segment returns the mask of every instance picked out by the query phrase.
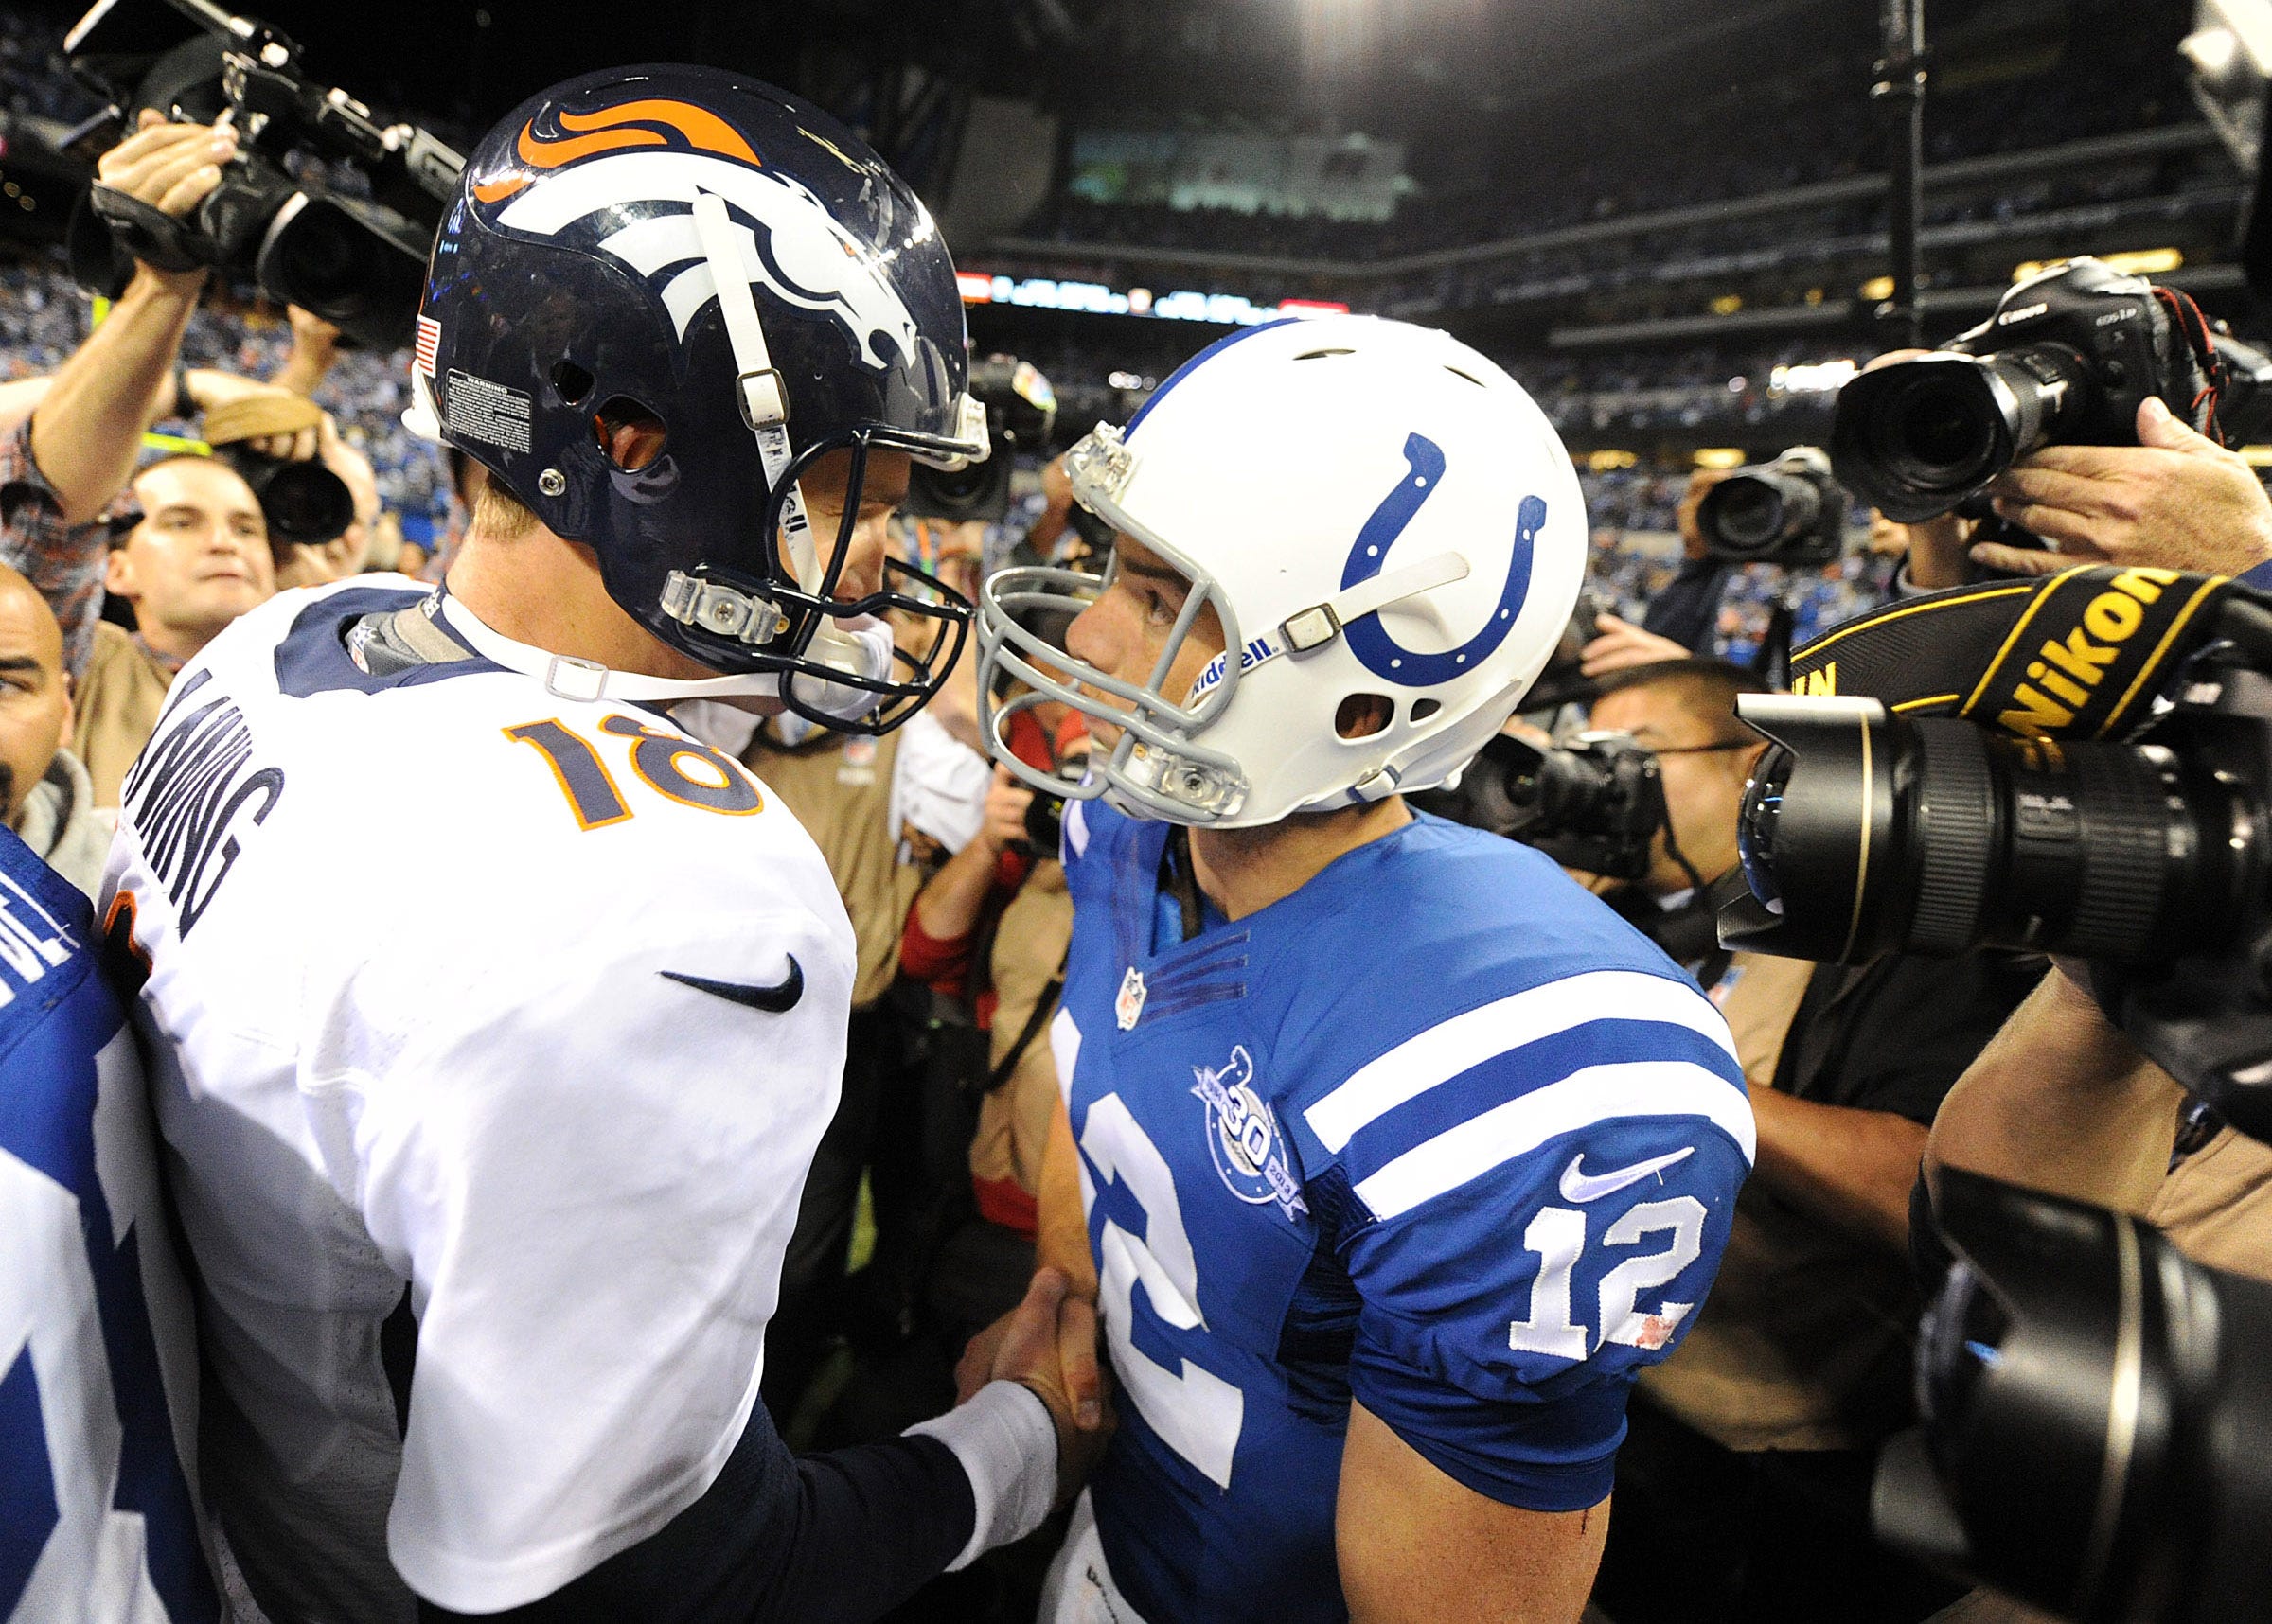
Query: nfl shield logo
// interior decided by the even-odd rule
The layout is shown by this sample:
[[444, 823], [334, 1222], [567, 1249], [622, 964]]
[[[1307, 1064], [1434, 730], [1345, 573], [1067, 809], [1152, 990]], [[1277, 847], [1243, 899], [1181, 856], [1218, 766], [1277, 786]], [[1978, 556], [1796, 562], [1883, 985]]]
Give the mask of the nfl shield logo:
[[1120, 988], [1115, 1004], [1116, 1016], [1119, 1029], [1125, 1032], [1132, 1029], [1140, 1017], [1146, 996], [1145, 984], [1139, 970], [1131, 965], [1127, 970]]

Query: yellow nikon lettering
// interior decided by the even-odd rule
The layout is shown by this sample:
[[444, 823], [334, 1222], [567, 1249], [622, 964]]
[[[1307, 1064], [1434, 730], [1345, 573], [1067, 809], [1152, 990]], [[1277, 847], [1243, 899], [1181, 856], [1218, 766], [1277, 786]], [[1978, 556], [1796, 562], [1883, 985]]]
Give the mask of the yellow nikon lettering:
[[[2103, 647], [2091, 643], [2080, 627], [2071, 631], [2065, 642], [2047, 641], [2039, 651], [2043, 660], [2087, 687], [2095, 686], [2103, 678], [2118, 650], [2112, 647]], [[2037, 675], [2032, 667], [2029, 675]]]
[[2086, 609], [2083, 617], [2084, 628], [2103, 643], [2117, 644], [2125, 641], [2135, 633], [2143, 621], [2143, 610], [2137, 599], [2121, 591], [2107, 591], [2094, 598]]
[[2128, 567], [2111, 582], [2113, 588], [2149, 605], [2157, 601], [2162, 588], [2179, 579], [2179, 572], [2143, 565]]
[[1831, 697], [1837, 695], [1836, 680], [1837, 661], [1829, 661], [1820, 669], [1800, 675], [1795, 691], [1798, 695], [1811, 697]]
[[2026, 675], [2049, 694], [2023, 684], [2014, 694], [2022, 708], [2005, 713], [2000, 721], [2008, 728], [2038, 737], [2042, 727], [2061, 727], [2071, 721], [2074, 711], [2085, 706], [2119, 654], [2120, 646], [2139, 630], [2144, 620], [2142, 605], [2157, 602], [2164, 586], [2179, 578], [2177, 572], [2145, 566], [2131, 566], [2085, 607], [2081, 625], [2070, 629], [2064, 640], [2046, 640], [2038, 650], [2039, 659], [2026, 666]]
[[2029, 683], [2023, 682], [2013, 693], [2018, 708], [2007, 710], [1997, 717], [1998, 726], [2008, 732], [2031, 738], [2041, 738], [2072, 723], [2074, 712], [2050, 698]]
[[2040, 662], [2030, 663], [2025, 673], [2061, 699], [2073, 706], [2080, 707], [2088, 702], [2088, 691]]

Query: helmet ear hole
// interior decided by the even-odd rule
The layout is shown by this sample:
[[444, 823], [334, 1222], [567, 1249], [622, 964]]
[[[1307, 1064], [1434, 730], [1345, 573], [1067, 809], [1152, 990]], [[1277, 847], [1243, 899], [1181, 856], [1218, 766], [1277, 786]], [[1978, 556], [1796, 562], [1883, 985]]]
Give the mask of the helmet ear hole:
[[589, 397], [596, 383], [591, 373], [570, 361], [563, 360], [554, 365], [549, 375], [552, 385], [562, 404], [573, 407], [581, 405]]
[[667, 440], [667, 430], [659, 415], [628, 395], [610, 397], [594, 415], [595, 437], [601, 450], [615, 467], [626, 471], [637, 471], [649, 466], [662, 454]]
[[1387, 696], [1375, 693], [1359, 693], [1346, 696], [1336, 710], [1336, 733], [1344, 741], [1363, 738], [1385, 732], [1394, 718], [1395, 705]]
[[1410, 720], [1415, 724], [1425, 721], [1442, 710], [1441, 702], [1433, 698], [1422, 697], [1414, 700], [1410, 713]]

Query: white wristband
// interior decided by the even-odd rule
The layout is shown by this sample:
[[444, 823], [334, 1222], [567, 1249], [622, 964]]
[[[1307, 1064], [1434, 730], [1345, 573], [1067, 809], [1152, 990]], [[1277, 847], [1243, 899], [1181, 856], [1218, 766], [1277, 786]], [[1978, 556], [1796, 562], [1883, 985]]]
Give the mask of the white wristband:
[[959, 1571], [983, 1552], [1022, 1538], [1040, 1525], [1056, 1500], [1057, 1471], [1057, 1437], [1055, 1421], [1040, 1396], [1015, 1381], [995, 1380], [983, 1386], [967, 1403], [943, 1415], [907, 1429], [903, 1436], [930, 1436], [952, 1451], [969, 1479], [977, 1510], [972, 1537], [947, 1571]]

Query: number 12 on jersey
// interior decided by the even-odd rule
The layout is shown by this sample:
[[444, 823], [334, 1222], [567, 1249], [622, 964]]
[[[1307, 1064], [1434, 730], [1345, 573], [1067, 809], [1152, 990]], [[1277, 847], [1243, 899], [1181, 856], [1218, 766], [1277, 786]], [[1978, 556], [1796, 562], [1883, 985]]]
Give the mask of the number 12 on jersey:
[[1538, 1210], [1523, 1232], [1523, 1247], [1539, 1255], [1540, 1267], [1533, 1282], [1528, 1315], [1510, 1324], [1512, 1350], [1579, 1361], [1603, 1343], [1614, 1343], [1652, 1350], [1662, 1348], [1695, 1304], [1665, 1302], [1658, 1312], [1642, 1314], [1638, 1305], [1642, 1292], [1668, 1284], [1699, 1257], [1706, 1209], [1694, 1196], [1640, 1203], [1610, 1224], [1602, 1235], [1604, 1245], [1632, 1247], [1651, 1234], [1671, 1232], [1672, 1242], [1662, 1249], [1621, 1261], [1602, 1278], [1597, 1294], [1598, 1335], [1572, 1320], [1572, 1279], [1588, 1242], [1588, 1215], [1579, 1209], [1549, 1206]]

